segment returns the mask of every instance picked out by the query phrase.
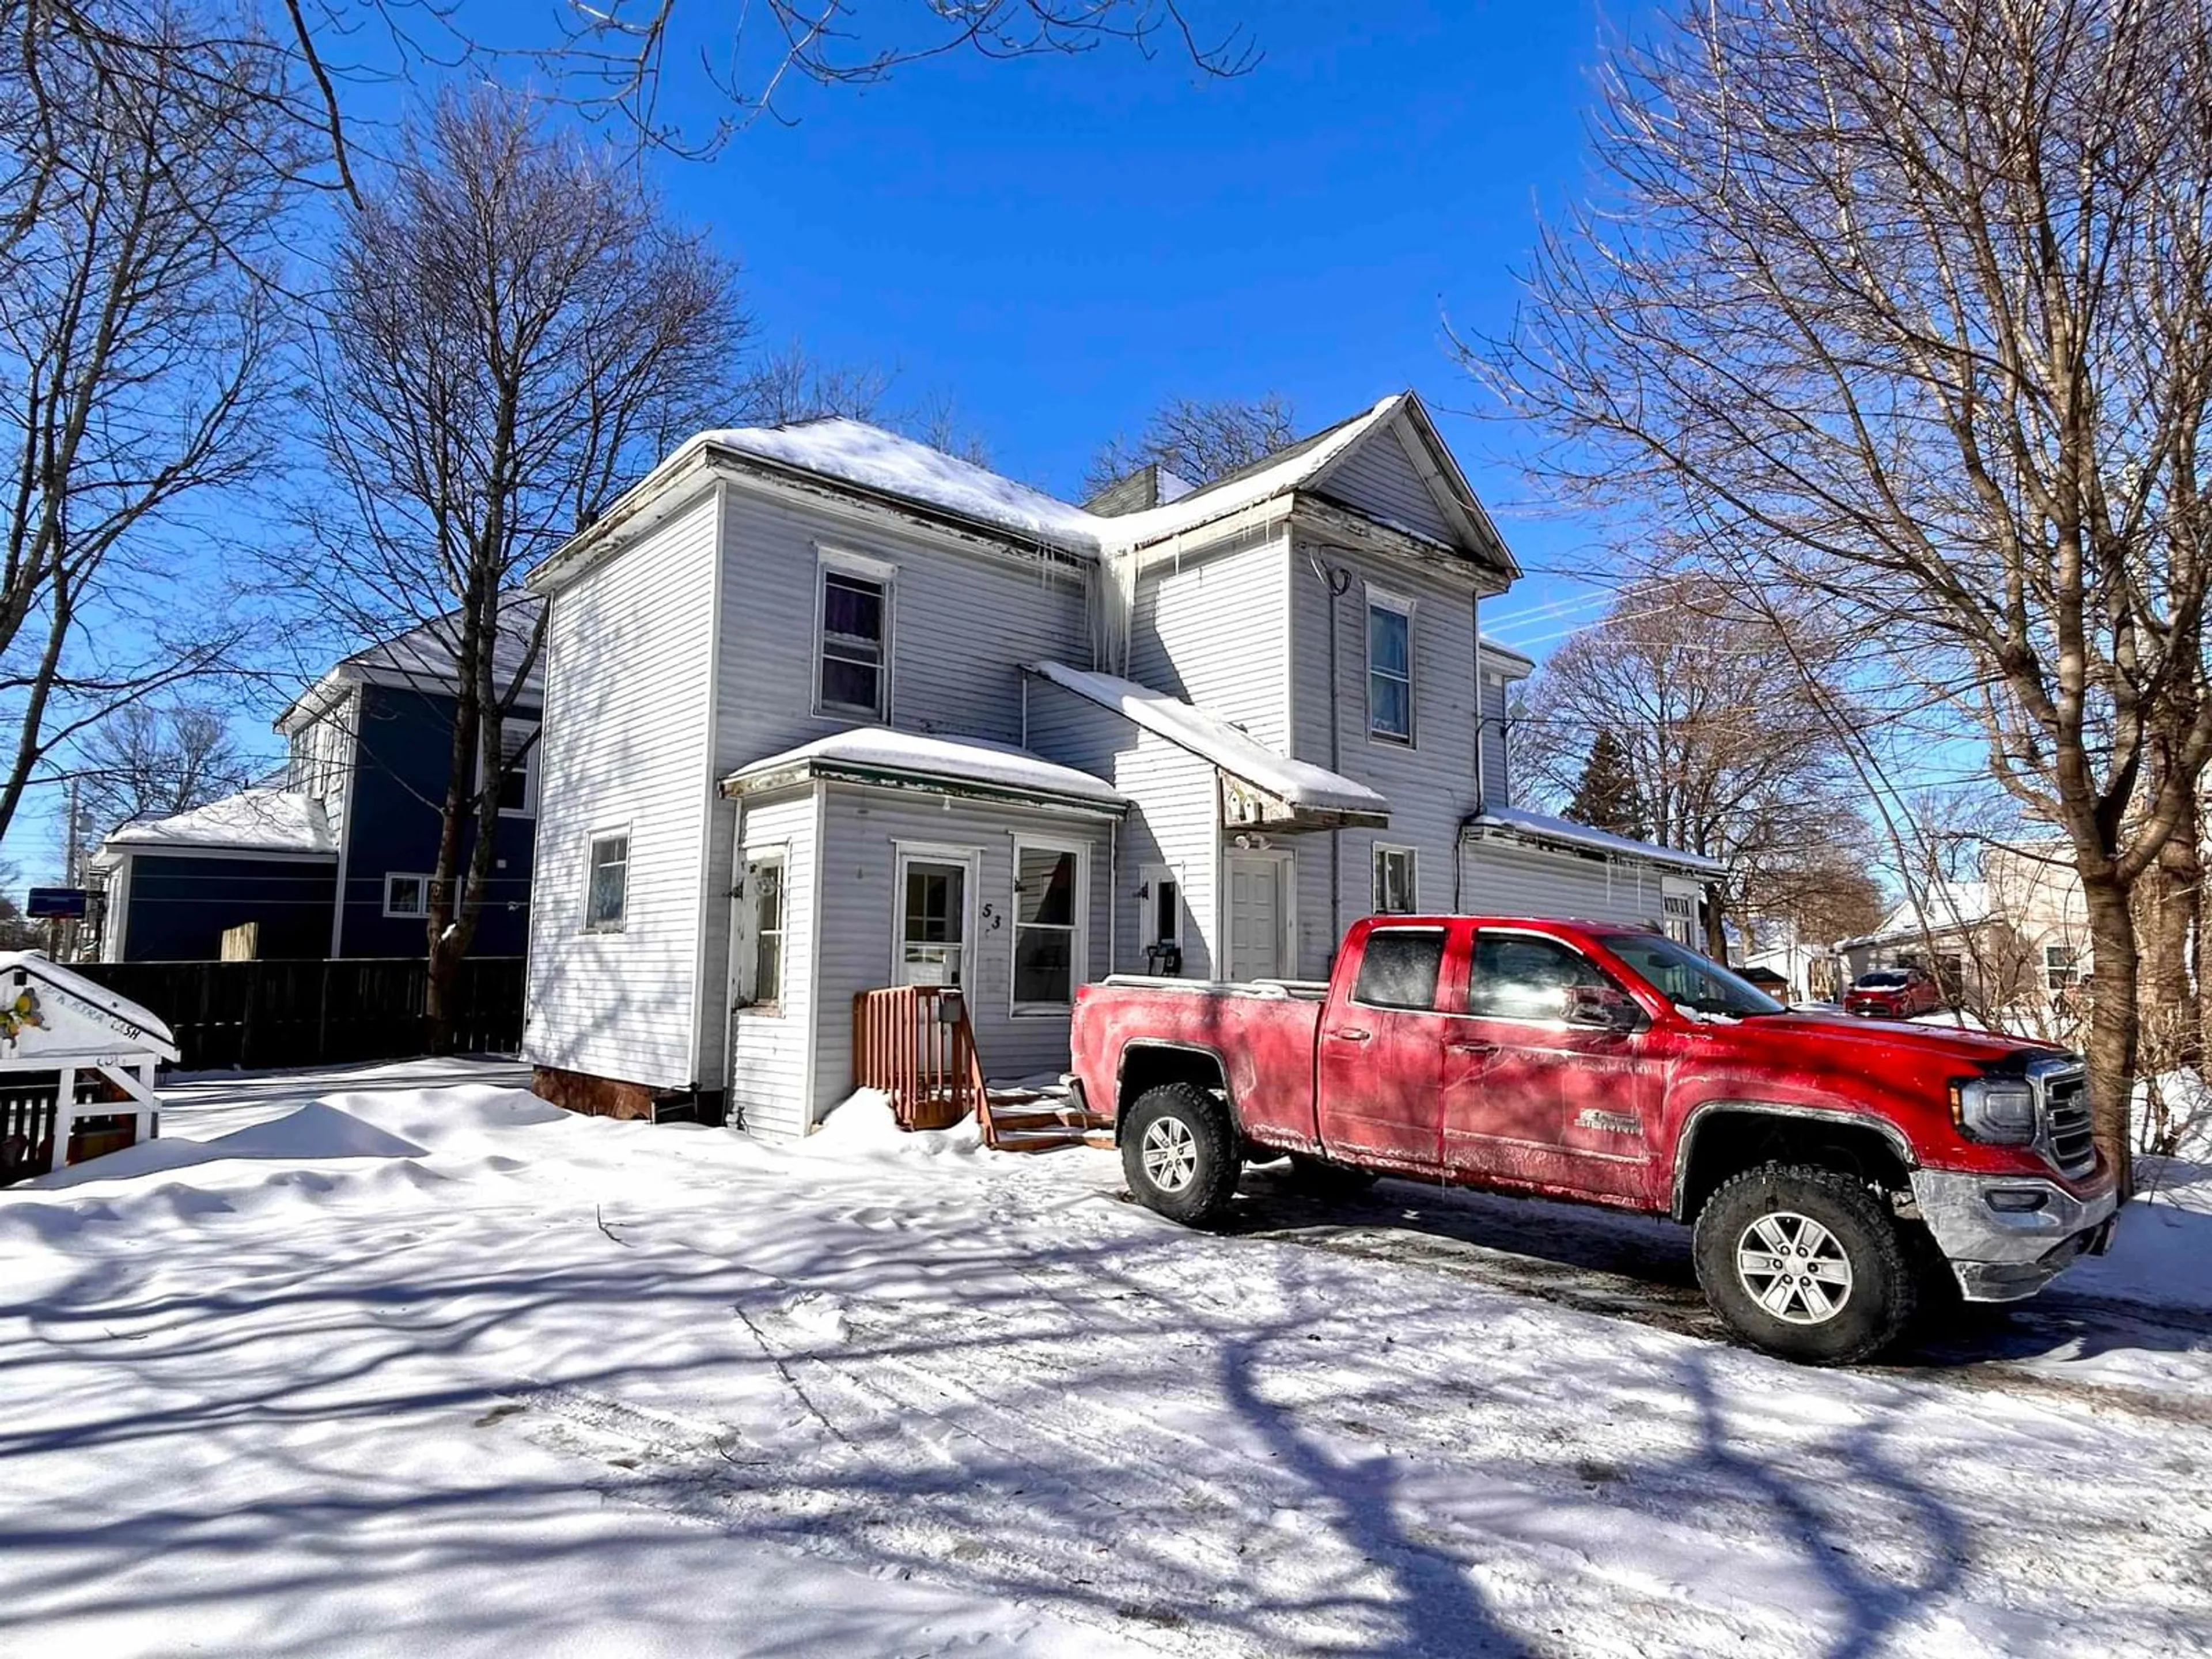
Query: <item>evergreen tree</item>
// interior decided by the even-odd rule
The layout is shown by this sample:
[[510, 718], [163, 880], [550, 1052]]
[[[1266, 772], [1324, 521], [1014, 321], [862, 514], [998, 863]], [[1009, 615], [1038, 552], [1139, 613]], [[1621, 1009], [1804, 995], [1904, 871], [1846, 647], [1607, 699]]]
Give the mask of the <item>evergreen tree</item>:
[[1566, 815], [1577, 822], [1617, 835], [1641, 840], [1647, 836], [1642, 802], [1626, 750], [1610, 727], [1601, 727], [1595, 737]]

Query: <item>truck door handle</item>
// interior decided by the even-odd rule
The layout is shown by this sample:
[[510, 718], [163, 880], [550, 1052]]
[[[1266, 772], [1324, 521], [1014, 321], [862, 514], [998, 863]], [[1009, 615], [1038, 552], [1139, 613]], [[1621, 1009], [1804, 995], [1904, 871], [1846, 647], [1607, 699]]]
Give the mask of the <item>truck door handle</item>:
[[1369, 1030], [1362, 1028], [1340, 1028], [1328, 1033], [1333, 1038], [1354, 1042], [1364, 1042], [1370, 1040], [1372, 1033]]
[[1498, 1045], [1492, 1042], [1476, 1040], [1447, 1042], [1444, 1046], [1449, 1052], [1474, 1055], [1482, 1055], [1496, 1052]]

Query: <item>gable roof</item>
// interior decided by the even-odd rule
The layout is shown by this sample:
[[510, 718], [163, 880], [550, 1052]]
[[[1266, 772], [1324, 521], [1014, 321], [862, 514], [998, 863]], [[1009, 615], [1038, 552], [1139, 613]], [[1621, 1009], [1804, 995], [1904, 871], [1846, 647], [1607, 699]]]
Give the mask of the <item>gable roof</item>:
[[[365, 683], [429, 691], [450, 690], [456, 684], [458, 656], [453, 635], [460, 612], [455, 611], [422, 622], [386, 640], [375, 641], [344, 657], [281, 711], [273, 723], [275, 730], [286, 731], [301, 717], [320, 714], [347, 684]], [[516, 589], [502, 597], [500, 629], [493, 647], [493, 671], [501, 690], [512, 683], [528, 654], [544, 600], [526, 589]], [[542, 700], [544, 661], [542, 654], [532, 665], [522, 692], [526, 701]]]
[[276, 788], [252, 788], [168, 817], [125, 824], [106, 836], [100, 850], [191, 852], [196, 849], [227, 852], [264, 852], [335, 857], [337, 847], [322, 804], [304, 794]]
[[1300, 812], [1332, 815], [1367, 823], [1386, 823], [1390, 808], [1387, 799], [1366, 786], [1318, 766], [1279, 756], [1223, 718], [1187, 702], [1120, 677], [1079, 669], [1048, 659], [1025, 665], [1025, 670], [1117, 714], [1206, 761], [1250, 787]]
[[712, 429], [690, 438], [613, 505], [597, 524], [579, 532], [530, 574], [529, 585], [539, 594], [558, 588], [572, 571], [655, 523], [672, 489], [709, 475], [714, 464], [831, 483], [863, 500], [921, 509], [951, 526], [1083, 560], [1144, 547], [1196, 530], [1279, 497], [1318, 489], [1346, 456], [1379, 434], [1395, 433], [1458, 538], [1447, 545], [1414, 531], [1406, 532], [1513, 579], [1519, 570], [1416, 393], [1405, 390], [1220, 478], [1138, 511], [1097, 514], [884, 428], [842, 416], [778, 426]]

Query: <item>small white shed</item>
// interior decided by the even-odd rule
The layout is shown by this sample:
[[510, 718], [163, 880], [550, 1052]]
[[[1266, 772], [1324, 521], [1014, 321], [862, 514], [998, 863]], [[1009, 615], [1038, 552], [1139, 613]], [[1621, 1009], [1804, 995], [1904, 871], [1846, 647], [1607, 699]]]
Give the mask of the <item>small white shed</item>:
[[152, 1086], [157, 1065], [179, 1058], [172, 1032], [151, 1012], [36, 951], [0, 953], [0, 1182], [70, 1162], [70, 1145], [84, 1120], [129, 1117], [134, 1142], [156, 1136], [160, 1102]]

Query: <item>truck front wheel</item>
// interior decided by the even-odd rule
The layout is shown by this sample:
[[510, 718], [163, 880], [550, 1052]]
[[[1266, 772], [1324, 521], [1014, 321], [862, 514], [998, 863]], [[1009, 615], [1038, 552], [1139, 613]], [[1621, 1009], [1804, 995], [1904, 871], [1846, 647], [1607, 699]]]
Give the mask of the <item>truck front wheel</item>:
[[1849, 1364], [1870, 1358], [1893, 1343], [1914, 1315], [1917, 1285], [1913, 1265], [1893, 1217], [1863, 1179], [1827, 1169], [1774, 1164], [1755, 1168], [1725, 1182], [1704, 1206], [1695, 1224], [1694, 1254], [1699, 1283], [1712, 1308], [1741, 1338], [1765, 1351], [1803, 1364]]
[[1120, 1139], [1124, 1173], [1133, 1194], [1147, 1207], [1190, 1226], [1207, 1226], [1225, 1213], [1234, 1196], [1241, 1172], [1238, 1138], [1224, 1103], [1193, 1084], [1178, 1082], [1154, 1087], [1139, 1097], [1129, 1111]]

